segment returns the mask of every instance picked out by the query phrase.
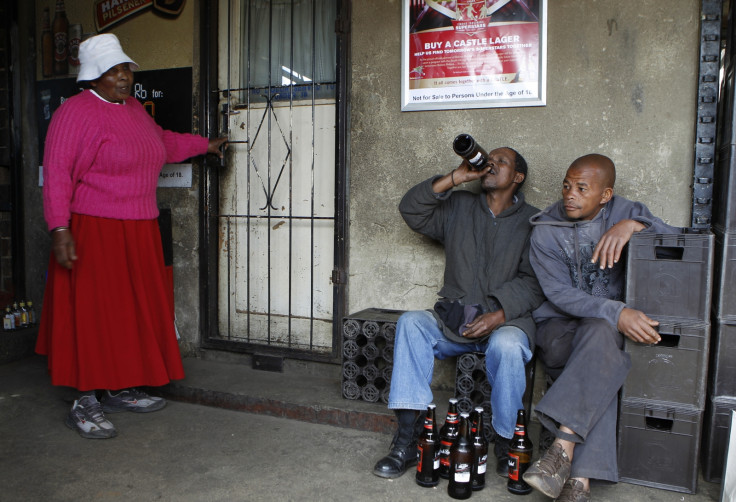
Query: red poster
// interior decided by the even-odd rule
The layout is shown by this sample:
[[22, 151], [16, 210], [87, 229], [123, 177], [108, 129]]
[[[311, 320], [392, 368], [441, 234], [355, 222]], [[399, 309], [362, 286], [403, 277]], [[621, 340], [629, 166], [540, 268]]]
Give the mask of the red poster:
[[546, 57], [545, 44], [546, 0], [466, 0], [446, 1], [424, 0], [404, 0], [402, 59], [402, 111], [440, 109], [544, 105]]

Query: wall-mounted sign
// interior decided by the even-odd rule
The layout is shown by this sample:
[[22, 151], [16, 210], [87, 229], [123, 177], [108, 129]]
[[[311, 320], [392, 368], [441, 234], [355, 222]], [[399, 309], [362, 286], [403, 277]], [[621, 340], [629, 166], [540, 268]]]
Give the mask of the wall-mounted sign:
[[[187, 133], [192, 131], [192, 67], [159, 70], [139, 71], [134, 73], [135, 82], [132, 96], [139, 100], [147, 111], [163, 129]], [[36, 89], [39, 106], [38, 113], [39, 135], [39, 159], [43, 159], [43, 152], [46, 135], [53, 113], [66, 99], [78, 93], [82, 90], [74, 78], [59, 78], [61, 79], [40, 80], [36, 82]], [[166, 182], [186, 183], [187, 176], [184, 168]], [[191, 165], [188, 176], [188, 186], [191, 186]], [[159, 186], [185, 186], [179, 185], [165, 184]]]
[[98, 33], [108, 29], [112, 26], [142, 11], [152, 7], [157, 11], [166, 15], [173, 16], [178, 16], [181, 12], [185, 3], [184, 0], [95, 0], [94, 7], [94, 18]]
[[454, 2], [440, 2], [433, 0], [403, 0], [402, 21], [402, 74], [401, 111], [524, 106], [541, 106], [546, 104], [546, 0], [458, 0]]

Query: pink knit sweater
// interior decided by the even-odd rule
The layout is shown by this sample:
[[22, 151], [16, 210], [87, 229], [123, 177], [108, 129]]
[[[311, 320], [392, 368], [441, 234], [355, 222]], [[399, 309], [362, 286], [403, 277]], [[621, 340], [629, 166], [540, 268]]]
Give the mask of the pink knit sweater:
[[164, 130], [158, 126], [137, 100], [130, 96], [123, 105], [103, 101], [90, 90], [86, 90], [65, 101], [53, 115], [46, 138], [43, 168], [43, 194], [45, 218], [49, 229], [68, 225], [72, 213], [118, 219], [155, 219], [159, 214], [156, 201], [156, 190], [159, 173], [164, 163], [179, 162], [193, 156], [206, 153], [209, 139], [197, 135], [176, 133]]

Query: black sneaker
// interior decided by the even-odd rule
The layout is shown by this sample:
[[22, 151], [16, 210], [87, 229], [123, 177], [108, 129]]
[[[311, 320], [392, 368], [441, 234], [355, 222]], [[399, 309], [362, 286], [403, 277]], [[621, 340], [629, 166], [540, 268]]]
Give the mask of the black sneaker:
[[143, 413], [157, 411], [165, 407], [166, 402], [163, 398], [150, 396], [144, 392], [133, 388], [122, 390], [113, 395], [110, 391], [106, 391], [102, 398], [102, 409], [107, 413], [115, 413], [125, 411], [129, 411]]
[[494, 453], [497, 459], [496, 472], [499, 476], [506, 478], [508, 477], [509, 460], [509, 452], [511, 440], [497, 434], [496, 437], [494, 447]]

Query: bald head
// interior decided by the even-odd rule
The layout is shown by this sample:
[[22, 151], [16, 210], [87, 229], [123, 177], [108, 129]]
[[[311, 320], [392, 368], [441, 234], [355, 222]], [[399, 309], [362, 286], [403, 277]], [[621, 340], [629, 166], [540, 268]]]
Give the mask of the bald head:
[[595, 170], [597, 172], [602, 188], [612, 188], [614, 187], [616, 175], [615, 170], [615, 166], [612, 160], [606, 156], [599, 154], [589, 154], [580, 157], [574, 161], [570, 166], [570, 169], [581, 168], [587, 168]]

